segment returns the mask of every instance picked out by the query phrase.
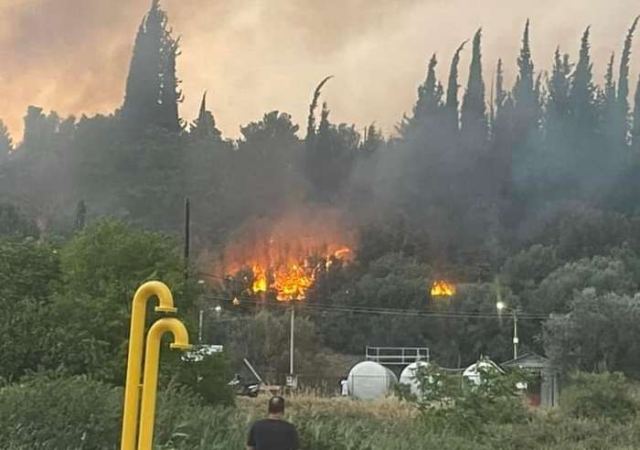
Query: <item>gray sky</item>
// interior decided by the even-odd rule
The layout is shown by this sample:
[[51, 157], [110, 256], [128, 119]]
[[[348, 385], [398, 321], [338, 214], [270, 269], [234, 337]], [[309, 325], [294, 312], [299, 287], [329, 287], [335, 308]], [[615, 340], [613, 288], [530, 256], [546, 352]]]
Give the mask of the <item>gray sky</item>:
[[[180, 35], [182, 52], [177, 64], [185, 97], [180, 114], [189, 121], [195, 116], [202, 91], [207, 89], [209, 104], [225, 137], [237, 137], [240, 125], [261, 117], [264, 112], [275, 109], [291, 113], [297, 123], [304, 124], [308, 102], [315, 84], [327, 74], [335, 75], [324, 90], [334, 121], [354, 122], [360, 127], [375, 121], [387, 134], [415, 101], [417, 85], [423, 81], [427, 60], [434, 51], [440, 56], [439, 73], [444, 80], [452, 52], [480, 26], [484, 29], [483, 54], [485, 81], [490, 82], [498, 56], [504, 59], [508, 82], [512, 81], [522, 28], [527, 17], [532, 20], [532, 45], [536, 69], [549, 69], [555, 46], [576, 56], [582, 30], [592, 24], [592, 48], [597, 79], [600, 83], [606, 61], [613, 50], [619, 55], [625, 33], [635, 15], [640, 14], [640, 4], [631, 0], [197, 0], [162, 0], [176, 35]], [[20, 140], [22, 117], [30, 103], [64, 115], [113, 111], [121, 103], [132, 44], [138, 24], [151, 0], [0, 0], [0, 115], [14, 134], [14, 140]], [[634, 87], [640, 68], [640, 50], [632, 56], [632, 83]], [[461, 64], [462, 74], [466, 74], [469, 54], [466, 50]], [[640, 35], [634, 47], [640, 49]]]

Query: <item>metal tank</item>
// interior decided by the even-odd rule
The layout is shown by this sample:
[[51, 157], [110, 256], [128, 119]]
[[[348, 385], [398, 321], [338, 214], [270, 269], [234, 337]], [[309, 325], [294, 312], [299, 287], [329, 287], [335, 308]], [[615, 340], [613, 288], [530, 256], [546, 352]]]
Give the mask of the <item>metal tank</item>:
[[421, 368], [424, 370], [429, 364], [425, 361], [417, 361], [410, 364], [403, 369], [400, 375], [399, 382], [401, 384], [408, 385], [412, 394], [417, 395], [421, 394], [419, 387], [419, 383], [416, 377], [419, 369]]
[[370, 361], [364, 361], [355, 365], [350, 371], [347, 379], [348, 385], [349, 395], [356, 399], [365, 400], [373, 400], [382, 398], [389, 394], [394, 386], [398, 381], [396, 376], [392, 371], [378, 363]]

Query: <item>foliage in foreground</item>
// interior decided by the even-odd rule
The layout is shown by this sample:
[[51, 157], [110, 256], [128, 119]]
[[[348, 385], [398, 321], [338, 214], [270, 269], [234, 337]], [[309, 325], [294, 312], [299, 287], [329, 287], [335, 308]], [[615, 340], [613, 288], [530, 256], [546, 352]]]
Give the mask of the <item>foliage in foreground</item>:
[[616, 421], [626, 421], [633, 418], [638, 410], [637, 401], [633, 398], [631, 388], [628, 382], [621, 373], [606, 373], [594, 374], [579, 372], [572, 375], [570, 379], [571, 384], [562, 392], [561, 405], [564, 412], [573, 417], [585, 419], [604, 418]]
[[467, 378], [445, 373], [433, 364], [430, 365], [418, 368], [416, 375], [418, 391], [417, 395], [405, 393], [404, 397], [414, 402], [420, 411], [422, 419], [428, 428], [440, 430], [449, 430], [457, 434], [476, 435], [482, 432], [485, 424], [516, 424], [525, 423], [529, 415], [524, 404], [522, 396], [517, 387], [519, 383], [525, 382], [527, 377], [518, 370], [504, 374], [493, 368], [480, 366], [478, 370], [479, 376], [477, 383]]
[[[524, 450], [544, 448], [551, 450], [584, 449], [632, 449], [640, 439], [640, 423], [636, 417], [624, 423], [598, 419], [575, 418], [558, 412], [532, 414], [527, 424], [508, 424], [486, 423], [481, 425], [482, 439], [475, 435], [464, 435], [447, 428], [438, 428], [416, 416], [415, 407], [392, 398], [369, 403], [340, 398], [321, 398], [309, 396], [295, 396], [288, 399], [287, 416], [299, 429], [303, 450], [402, 450], [436, 448], [444, 450], [478, 449], [483, 450], [520, 449]], [[117, 449], [119, 440], [122, 390], [84, 377], [57, 378], [36, 377], [19, 384], [6, 386], [0, 389], [0, 448], [12, 450], [25, 449], [53, 450], [64, 449]], [[172, 385], [159, 393], [155, 439], [156, 448], [182, 450], [244, 450], [245, 435], [250, 421], [264, 414], [266, 398], [242, 399], [238, 408], [223, 408], [204, 405], [199, 397], [182, 388]]]

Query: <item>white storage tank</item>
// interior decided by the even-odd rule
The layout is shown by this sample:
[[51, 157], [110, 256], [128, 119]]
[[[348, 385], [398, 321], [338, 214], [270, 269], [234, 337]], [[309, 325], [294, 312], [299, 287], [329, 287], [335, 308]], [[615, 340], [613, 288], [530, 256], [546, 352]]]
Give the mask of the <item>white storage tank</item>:
[[488, 359], [482, 359], [477, 362], [471, 365], [465, 369], [462, 376], [472, 383], [476, 385], [480, 385], [482, 380], [481, 381], [481, 376], [480, 369], [487, 371], [494, 371], [500, 373], [504, 373], [494, 362]]
[[412, 394], [416, 395], [420, 394], [419, 383], [416, 376], [420, 368], [425, 369], [428, 367], [428, 363], [425, 361], [417, 361], [410, 364], [403, 369], [400, 375], [399, 382], [402, 384], [408, 385]]
[[392, 371], [378, 363], [371, 361], [364, 361], [355, 365], [350, 371], [347, 379], [349, 393], [352, 397], [363, 400], [373, 400], [385, 397], [386, 395], [390, 393], [393, 387], [397, 382], [397, 378]]

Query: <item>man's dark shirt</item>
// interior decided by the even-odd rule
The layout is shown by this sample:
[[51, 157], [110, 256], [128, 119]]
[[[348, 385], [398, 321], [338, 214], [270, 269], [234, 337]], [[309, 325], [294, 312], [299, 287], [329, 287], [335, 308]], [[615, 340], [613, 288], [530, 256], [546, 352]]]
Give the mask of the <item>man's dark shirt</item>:
[[275, 419], [264, 419], [254, 423], [249, 432], [247, 445], [253, 447], [257, 450], [299, 450], [298, 434], [294, 426], [287, 421]]

